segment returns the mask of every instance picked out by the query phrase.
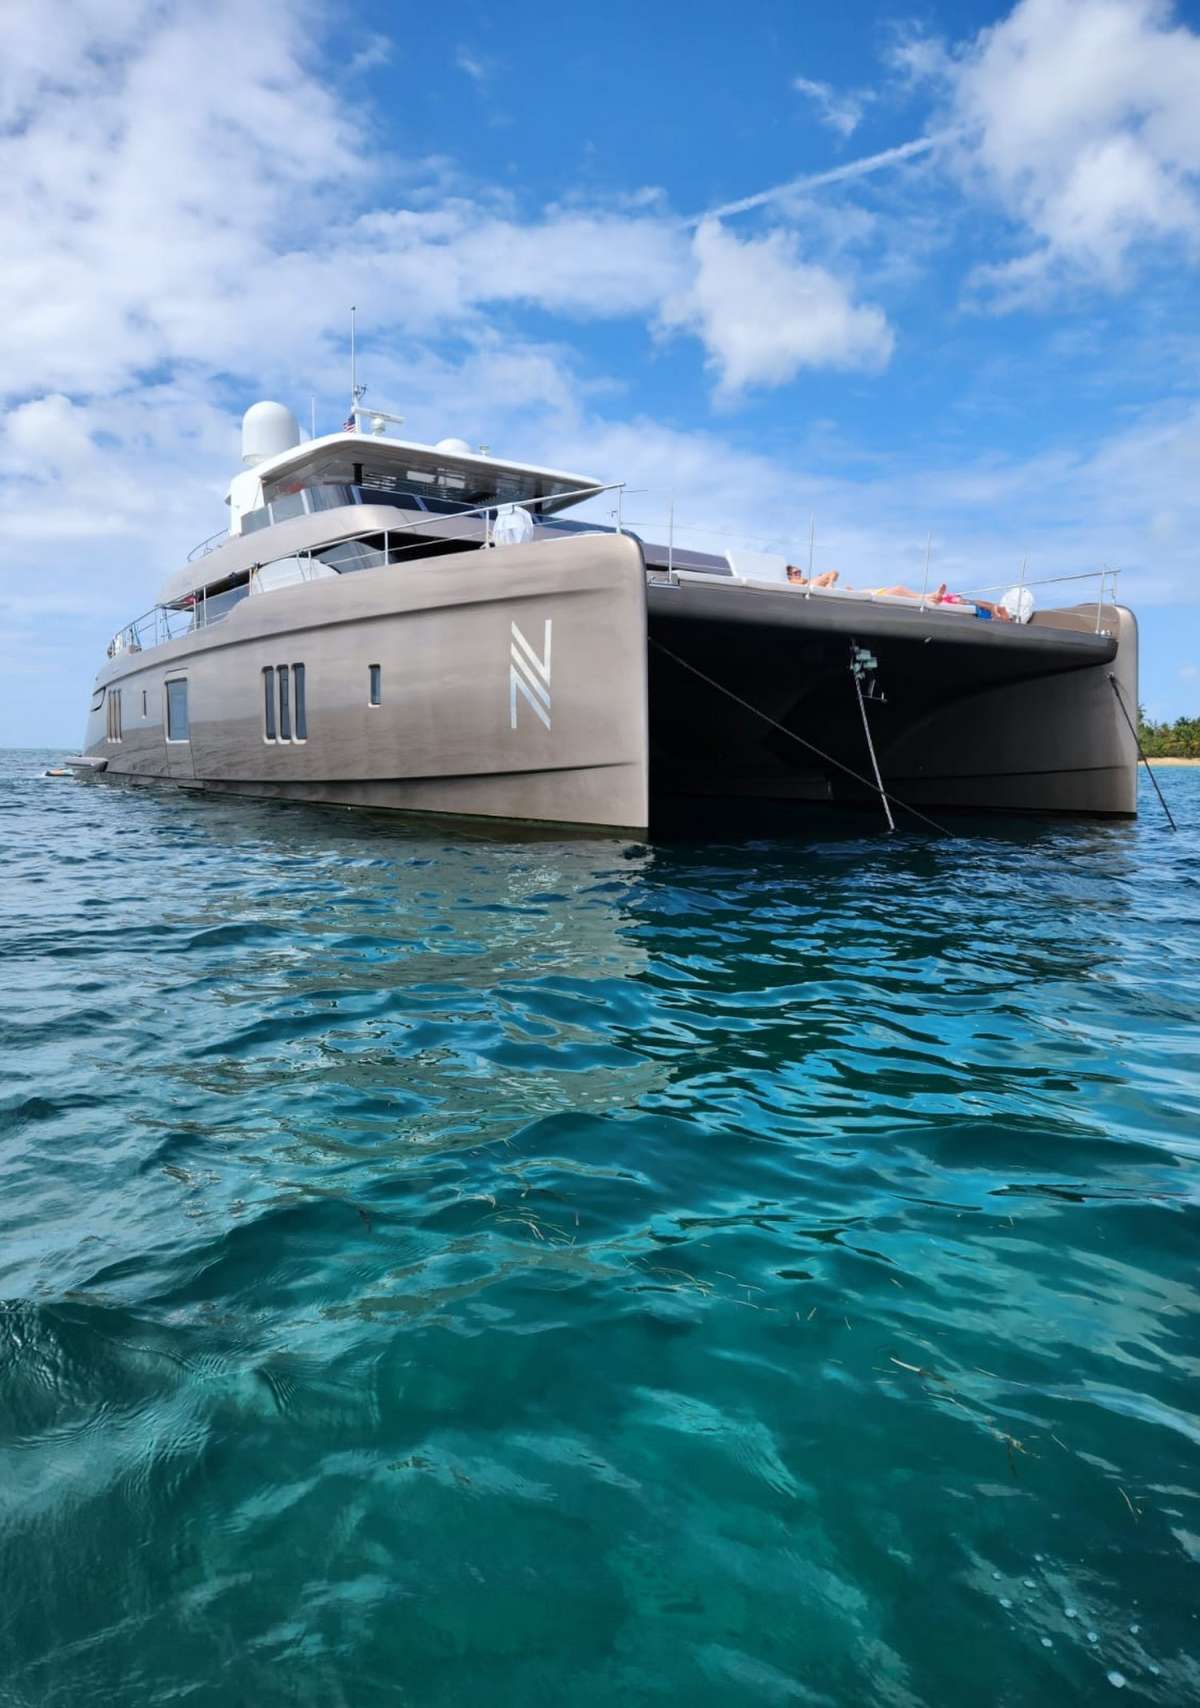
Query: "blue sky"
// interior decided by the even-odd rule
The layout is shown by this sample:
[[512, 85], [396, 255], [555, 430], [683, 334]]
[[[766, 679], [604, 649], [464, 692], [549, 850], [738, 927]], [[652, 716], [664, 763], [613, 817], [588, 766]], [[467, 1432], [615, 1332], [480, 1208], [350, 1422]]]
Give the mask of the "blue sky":
[[460, 6], [423, 17], [397, 6], [260, 0], [252, 26], [235, 0], [67, 0], [49, 32], [40, 2], [7, 0], [0, 82], [0, 211], [8, 258], [0, 284], [0, 742], [77, 743], [90, 681], [110, 632], [142, 610], [195, 541], [220, 526], [241, 411], [259, 396], [279, 396], [327, 431], [345, 414], [347, 305], [357, 302], [368, 400], [403, 413], [413, 438], [460, 434], [495, 451], [629, 481], [631, 510], [653, 531], [671, 507], [696, 542], [739, 536], [802, 550], [815, 516], [818, 562], [856, 579], [917, 577], [929, 535], [935, 573], [964, 588], [1004, 582], [1027, 555], [1031, 579], [1117, 565], [1143, 632], [1142, 700], [1159, 717], [1200, 711], [1200, 320], [1200, 15], [1146, 0], [1029, 0], [1006, 6], [746, 5]]

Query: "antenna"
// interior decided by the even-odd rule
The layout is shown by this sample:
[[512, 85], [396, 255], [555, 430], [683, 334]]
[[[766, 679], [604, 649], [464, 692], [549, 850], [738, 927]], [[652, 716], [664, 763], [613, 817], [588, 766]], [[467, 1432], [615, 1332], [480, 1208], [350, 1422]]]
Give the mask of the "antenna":
[[356, 353], [356, 305], [350, 305], [350, 342], [351, 364], [351, 405], [350, 414], [353, 419], [362, 397], [367, 389], [366, 385], [360, 386], [357, 382]]

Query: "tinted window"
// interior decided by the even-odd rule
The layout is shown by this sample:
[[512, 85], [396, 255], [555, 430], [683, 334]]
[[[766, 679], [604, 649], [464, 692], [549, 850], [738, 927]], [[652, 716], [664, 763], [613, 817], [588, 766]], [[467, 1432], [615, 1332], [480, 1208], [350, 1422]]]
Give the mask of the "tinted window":
[[267, 740], [272, 741], [276, 740], [275, 694], [274, 679], [275, 673], [273, 667], [267, 667], [262, 671], [264, 690], [264, 733]]
[[291, 740], [291, 726], [289, 696], [289, 679], [287, 667], [283, 666], [277, 670], [279, 701], [279, 738], [284, 741]]
[[207, 597], [204, 607], [205, 619], [209, 626], [225, 615], [249, 593], [249, 580], [218, 594]]
[[421, 499], [409, 492], [392, 488], [374, 488], [364, 486], [361, 490], [361, 503], [368, 505], [391, 505], [412, 510], [420, 510], [422, 506]]
[[307, 737], [305, 686], [305, 667], [301, 662], [292, 666], [293, 675], [295, 739], [303, 742]]
[[320, 560], [337, 569], [339, 573], [348, 573], [361, 569], [379, 567], [383, 561], [382, 551], [362, 540], [338, 543], [332, 546], [321, 548], [318, 554]]
[[304, 505], [302, 493], [283, 494], [271, 501], [270, 508], [272, 520], [277, 523], [304, 514]]
[[185, 741], [189, 740], [188, 685], [186, 679], [173, 679], [166, 683], [167, 711], [167, 739], [173, 741]]
[[378, 707], [381, 703], [381, 665], [372, 663], [369, 667], [369, 705]]
[[350, 506], [358, 502], [357, 489], [348, 484], [334, 483], [326, 483], [308, 488], [308, 498], [310, 510], [317, 511], [339, 507]]

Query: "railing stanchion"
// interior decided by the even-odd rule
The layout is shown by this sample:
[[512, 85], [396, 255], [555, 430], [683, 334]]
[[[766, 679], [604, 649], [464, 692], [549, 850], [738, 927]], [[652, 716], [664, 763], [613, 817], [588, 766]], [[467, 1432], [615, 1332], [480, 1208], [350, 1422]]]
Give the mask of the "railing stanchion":
[[926, 610], [931, 548], [931, 530], [927, 535], [927, 542], [924, 563], [924, 570], [921, 603], [920, 607], [922, 611]]

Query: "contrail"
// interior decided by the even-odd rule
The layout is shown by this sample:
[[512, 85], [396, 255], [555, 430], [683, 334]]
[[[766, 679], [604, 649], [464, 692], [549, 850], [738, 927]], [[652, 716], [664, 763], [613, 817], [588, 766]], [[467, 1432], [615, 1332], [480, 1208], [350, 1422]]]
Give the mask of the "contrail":
[[927, 152], [958, 134], [957, 130], [947, 130], [921, 137], [878, 153], [817, 174], [803, 176], [709, 210], [687, 221], [688, 226], [694, 226], [709, 218], [722, 218], [746, 212], [797, 192], [861, 177]]

